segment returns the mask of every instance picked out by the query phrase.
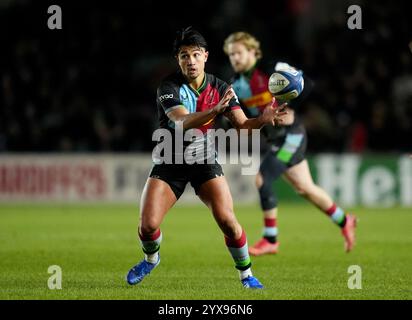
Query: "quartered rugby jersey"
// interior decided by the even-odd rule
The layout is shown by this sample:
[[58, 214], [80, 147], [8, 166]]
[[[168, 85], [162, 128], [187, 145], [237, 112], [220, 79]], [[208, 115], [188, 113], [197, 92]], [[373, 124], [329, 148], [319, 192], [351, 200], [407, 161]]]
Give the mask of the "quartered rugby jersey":
[[[205, 111], [214, 107], [220, 101], [228, 87], [228, 84], [211, 74], [205, 73], [205, 78], [201, 86], [198, 90], [193, 89], [187, 82], [180, 71], [170, 76], [163, 80], [157, 91], [157, 102], [159, 121], [159, 127], [174, 132], [175, 127], [175, 123], [168, 118], [167, 113], [177, 108], [184, 107], [190, 113]], [[203, 132], [203, 137], [198, 137], [189, 142], [184, 142], [184, 149], [189, 148], [193, 153], [197, 153], [198, 159], [207, 158], [206, 151], [210, 152], [210, 148], [213, 144], [209, 135], [207, 135], [207, 130], [213, 128], [215, 123], [215, 118], [197, 128]], [[240, 109], [240, 104], [235, 96], [230, 100], [228, 108], [225, 113], [233, 110]], [[213, 155], [215, 158], [215, 153], [213, 150]]]
[[[157, 103], [159, 115], [160, 128], [167, 128], [174, 129], [174, 123], [168, 118], [166, 114], [174, 109], [184, 106], [190, 114], [191, 113], [205, 111], [214, 107], [220, 101], [229, 85], [213, 75], [205, 73], [205, 78], [201, 86], [198, 90], [193, 89], [187, 82], [183, 75], [179, 72], [172, 75], [163, 80], [157, 91]], [[233, 98], [229, 103], [230, 110], [240, 109], [240, 105], [236, 98]], [[202, 132], [206, 132], [207, 129], [212, 128], [214, 124], [214, 119], [212, 121], [203, 125], [199, 128]]]
[[238, 97], [242, 104], [242, 106], [247, 115], [253, 117], [258, 116], [265, 106], [272, 101], [272, 95], [268, 89], [268, 85], [269, 77], [263, 72], [256, 68], [254, 68], [248, 72], [236, 75], [232, 82], [233, 87]]

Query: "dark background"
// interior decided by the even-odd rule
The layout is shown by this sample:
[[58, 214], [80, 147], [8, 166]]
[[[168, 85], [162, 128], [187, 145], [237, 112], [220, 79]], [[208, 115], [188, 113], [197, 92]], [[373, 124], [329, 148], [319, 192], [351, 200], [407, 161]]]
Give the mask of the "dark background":
[[[208, 41], [210, 54], [206, 70], [226, 80], [230, 80], [231, 70], [229, 62], [222, 50], [223, 41], [232, 31], [248, 31], [261, 40], [265, 61], [285, 61], [305, 71], [316, 83], [314, 91], [300, 111], [309, 133], [309, 152], [410, 152], [412, 147], [412, 54], [408, 46], [412, 38], [412, 25], [407, 1], [348, 1], [306, 0], [256, 1], [236, 0], [175, 2], [143, 1], [128, 2], [0, 0], [0, 34], [1, 38], [0, 81], [0, 152], [151, 152], [153, 145], [150, 137], [157, 124], [155, 93], [160, 80], [177, 67], [171, 52], [176, 29], [191, 25], [202, 33]], [[347, 26], [347, 7], [356, 3], [362, 7], [362, 30], [349, 30]], [[60, 4], [62, 10], [63, 30], [49, 30], [47, 7]]]

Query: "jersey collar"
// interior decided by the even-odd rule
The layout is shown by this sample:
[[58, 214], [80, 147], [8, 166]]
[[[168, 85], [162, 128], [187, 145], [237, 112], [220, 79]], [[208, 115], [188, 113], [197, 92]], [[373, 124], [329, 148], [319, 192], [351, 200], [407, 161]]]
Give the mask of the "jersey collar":
[[248, 70], [240, 74], [249, 79], [251, 78], [253, 73], [257, 67], [257, 60], [254, 65]]
[[202, 83], [200, 87], [197, 90], [192, 87], [189, 84], [188, 87], [198, 96], [203, 92], [206, 87], [206, 84], [207, 80], [206, 82], [207, 75], [205, 71], [204, 76], [204, 78]]

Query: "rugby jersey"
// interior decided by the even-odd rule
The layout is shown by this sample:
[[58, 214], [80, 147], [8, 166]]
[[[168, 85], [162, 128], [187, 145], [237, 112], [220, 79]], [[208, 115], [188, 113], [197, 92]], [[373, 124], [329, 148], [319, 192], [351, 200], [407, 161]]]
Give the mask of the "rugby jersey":
[[[218, 104], [228, 87], [228, 84], [211, 74], [205, 73], [205, 78], [200, 88], [196, 90], [190, 86], [181, 72], [177, 72], [164, 79], [157, 90], [157, 105], [159, 121], [159, 128], [167, 130], [174, 135], [175, 131], [175, 123], [168, 118], [167, 113], [177, 108], [184, 107], [190, 113], [205, 111], [212, 108]], [[201, 137], [197, 136], [188, 141], [183, 142], [183, 152], [190, 152], [196, 154], [197, 160], [206, 160], [212, 157], [217, 158], [213, 146], [212, 136], [207, 134], [207, 130], [214, 128], [216, 118], [212, 119], [197, 128], [204, 134]], [[240, 109], [240, 104], [236, 97], [230, 100], [228, 108], [224, 113], [229, 112], [233, 110]], [[180, 153], [182, 150], [177, 150], [173, 140], [173, 154]]]

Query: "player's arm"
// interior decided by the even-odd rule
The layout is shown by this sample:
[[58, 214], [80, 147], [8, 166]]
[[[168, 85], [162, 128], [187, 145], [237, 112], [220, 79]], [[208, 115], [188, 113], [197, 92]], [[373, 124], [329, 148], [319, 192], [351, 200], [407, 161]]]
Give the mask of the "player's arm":
[[229, 105], [229, 101], [234, 97], [234, 92], [230, 86], [226, 91], [222, 98], [216, 106], [211, 109], [201, 112], [189, 113], [184, 106], [177, 106], [169, 109], [172, 110], [166, 113], [170, 120], [176, 122], [183, 121], [183, 129], [185, 130], [193, 128], [197, 128], [208, 122], [224, 111]]
[[260, 129], [266, 125], [273, 125], [282, 123], [282, 116], [286, 115], [288, 111], [285, 111], [287, 104], [285, 103], [278, 107], [274, 108], [275, 99], [273, 99], [272, 102], [267, 105], [262, 113], [258, 117], [254, 118], [247, 118], [242, 109], [238, 109], [232, 110], [225, 114], [235, 128], [240, 129], [247, 129], [250, 135], [252, 129]]

